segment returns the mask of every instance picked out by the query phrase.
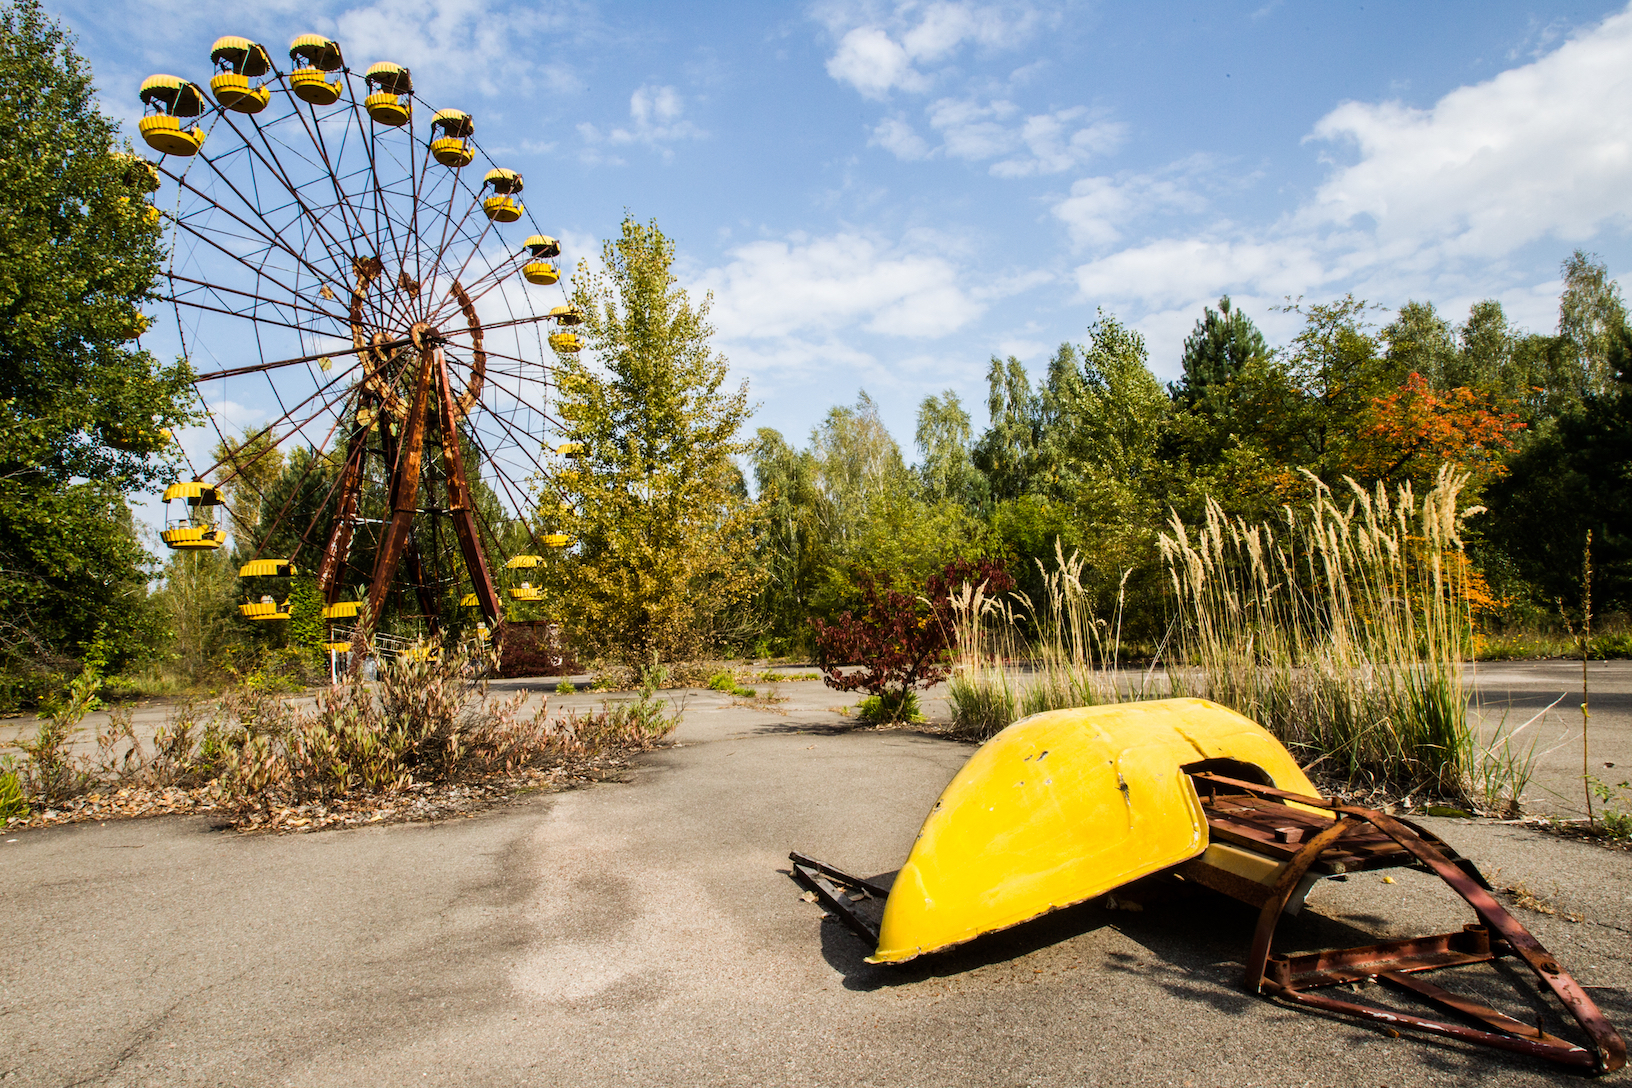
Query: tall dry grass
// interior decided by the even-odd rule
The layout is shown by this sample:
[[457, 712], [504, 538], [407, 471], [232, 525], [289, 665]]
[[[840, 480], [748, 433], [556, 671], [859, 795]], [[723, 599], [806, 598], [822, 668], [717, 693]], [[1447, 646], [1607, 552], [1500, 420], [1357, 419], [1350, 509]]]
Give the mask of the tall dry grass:
[[1035, 602], [1021, 591], [1006, 599], [987, 595], [986, 586], [962, 585], [951, 598], [956, 639], [949, 693], [957, 732], [983, 740], [1021, 717], [1045, 711], [1152, 697], [1152, 672], [1129, 677], [1120, 673], [1122, 607], [1126, 574], [1113, 615], [1108, 619], [1096, 616], [1081, 577], [1087, 562], [1077, 552], [1066, 555], [1057, 541], [1054, 568], [1038, 563], [1045, 589], [1041, 600]]
[[1353, 783], [1477, 802], [1489, 808], [1514, 812], [1535, 764], [1534, 742], [1502, 727], [1482, 745], [1467, 722], [1469, 687], [1462, 670], [1474, 646], [1473, 577], [1462, 539], [1461, 522], [1479, 509], [1459, 506], [1465, 476], [1446, 468], [1420, 498], [1411, 487], [1364, 489], [1350, 481], [1339, 495], [1310, 475], [1315, 497], [1303, 508], [1286, 507], [1279, 525], [1228, 518], [1212, 501], [1201, 524], [1190, 527], [1175, 515], [1158, 543], [1169, 573], [1175, 613], [1168, 637], [1148, 671], [1133, 674], [1121, 668], [1120, 605], [1109, 619], [1096, 616], [1082, 584], [1083, 558], [1057, 549], [1053, 569], [1043, 567], [1046, 595], [1036, 603], [1021, 595], [995, 599], [979, 586], [963, 586], [952, 598], [957, 643], [949, 694], [957, 732], [984, 740], [1023, 715], [1053, 709], [1172, 695], [1203, 697], [1231, 707], [1269, 728], [1309, 769]]
[[1468, 796], [1480, 761], [1466, 717], [1467, 695], [1462, 666], [1471, 647], [1473, 627], [1461, 520], [1475, 510], [1458, 508], [1466, 476], [1446, 467], [1420, 501], [1410, 487], [1364, 489], [1350, 481], [1342, 499], [1310, 475], [1316, 495], [1304, 510], [1287, 507], [1280, 527], [1229, 518], [1211, 501], [1201, 526], [1188, 527], [1175, 515], [1158, 542], [1169, 573], [1179, 619], [1170, 676], [1173, 693], [1204, 697], [1232, 707], [1269, 728], [1301, 758], [1333, 776], [1460, 798]]

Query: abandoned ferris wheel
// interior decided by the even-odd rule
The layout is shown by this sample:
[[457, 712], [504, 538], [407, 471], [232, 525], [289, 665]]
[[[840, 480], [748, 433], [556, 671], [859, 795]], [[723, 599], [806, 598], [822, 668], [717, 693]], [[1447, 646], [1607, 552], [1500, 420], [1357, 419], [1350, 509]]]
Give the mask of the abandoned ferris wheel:
[[[180, 550], [219, 549], [231, 533], [246, 561], [239, 572], [246, 584], [313, 569], [329, 623], [394, 615], [435, 631], [449, 608], [474, 607], [487, 627], [503, 620], [504, 603], [490, 558], [502, 533], [495, 519], [523, 525], [539, 551], [564, 548], [569, 538], [530, 514], [526, 479], [543, 473], [544, 435], [558, 429], [547, 413], [554, 354], [576, 352], [578, 313], [560, 297], [557, 241], [541, 230], [522, 201], [523, 177], [486, 158], [470, 113], [426, 106], [404, 66], [381, 60], [357, 75], [334, 40], [311, 34], [293, 39], [283, 71], [263, 44], [230, 35], [214, 42], [208, 86], [165, 73], [142, 82], [140, 137], [160, 157], [134, 164], [170, 237], [163, 292], [221, 458], [167, 489], [164, 544]], [[277, 452], [304, 472], [284, 493], [251, 495], [251, 516], [230, 513], [224, 493], [257, 477], [255, 466]], [[288, 619], [287, 588], [240, 606], [251, 621]], [[238, 435], [233, 417], [259, 411], [271, 420]], [[525, 571], [543, 560], [519, 554], [506, 564]], [[510, 590], [518, 600], [537, 600], [530, 582]]]

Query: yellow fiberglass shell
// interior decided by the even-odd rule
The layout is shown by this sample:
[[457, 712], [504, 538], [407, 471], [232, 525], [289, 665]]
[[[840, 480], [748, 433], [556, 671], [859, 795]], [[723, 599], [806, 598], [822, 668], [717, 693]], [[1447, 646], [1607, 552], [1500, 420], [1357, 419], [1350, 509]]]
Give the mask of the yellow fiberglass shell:
[[1168, 699], [1047, 712], [1017, 721], [984, 744], [955, 776], [931, 810], [885, 904], [878, 946], [870, 962], [903, 962], [1080, 902], [1203, 853], [1208, 845], [1207, 823], [1184, 766], [1221, 757], [1261, 767], [1278, 788], [1313, 795], [1317, 792], [1283, 746], [1261, 726], [1229, 709], [1201, 699]]
[[239, 573], [240, 578], [290, 576], [299, 573], [290, 559], [257, 559], [249, 561], [242, 566]]
[[526, 281], [533, 284], [546, 286], [556, 284], [559, 279], [559, 272], [557, 266], [545, 261], [532, 261], [523, 266], [523, 276]]
[[507, 569], [530, 569], [540, 565], [544, 562], [541, 556], [529, 554], [513, 556], [505, 564]]
[[302, 68], [291, 73], [289, 79], [292, 91], [300, 99], [314, 105], [324, 106], [333, 104], [341, 97], [341, 80], [330, 82], [326, 81], [323, 71], [315, 68]]

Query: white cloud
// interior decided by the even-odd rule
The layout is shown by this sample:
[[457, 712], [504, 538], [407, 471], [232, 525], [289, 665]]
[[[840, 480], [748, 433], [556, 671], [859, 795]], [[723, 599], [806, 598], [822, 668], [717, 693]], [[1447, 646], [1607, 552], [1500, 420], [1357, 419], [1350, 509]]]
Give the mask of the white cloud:
[[922, 90], [928, 82], [912, 67], [910, 57], [904, 47], [894, 41], [880, 28], [868, 26], [851, 30], [841, 40], [837, 50], [827, 63], [827, 71], [835, 79], [849, 83], [868, 98], [884, 98], [892, 88], [899, 86], [908, 90]]
[[960, 268], [938, 253], [887, 248], [862, 235], [840, 234], [824, 238], [753, 242], [732, 250], [727, 265], [707, 271], [699, 279], [699, 287], [715, 292], [713, 320], [725, 338], [768, 338], [839, 325], [902, 337], [935, 338], [957, 330], [984, 312], [985, 306], [959, 284]]
[[[1579, 34], [1544, 56], [1478, 84], [1457, 88], [1426, 109], [1394, 103], [1343, 103], [1315, 124], [1310, 141], [1353, 148], [1353, 161], [1335, 165], [1305, 204], [1272, 224], [1251, 230], [1223, 222], [1202, 223], [1195, 231], [1141, 241], [1076, 268], [1077, 285], [1088, 300], [1145, 306], [1146, 319], [1223, 294], [1268, 297], [1349, 290], [1394, 304], [1411, 297], [1432, 297], [1453, 308], [1492, 294], [1512, 303], [1520, 320], [1546, 320], [1549, 291], [1527, 283], [1525, 248], [1552, 239], [1564, 248], [1632, 224], [1632, 15], [1629, 10]], [[1205, 211], [1195, 176], [1082, 178], [1053, 210], [1079, 243], [1101, 248], [1120, 239], [1138, 217], [1155, 210]]]
[[908, 0], [896, 4], [892, 13], [883, 19], [839, 5], [828, 5], [818, 14], [840, 40], [826, 67], [833, 79], [849, 84], [866, 97], [881, 99], [897, 88], [910, 92], [924, 92], [934, 80], [914, 66], [949, 60], [966, 42], [984, 48], [1011, 48], [1028, 38], [1041, 19], [1032, 4], [980, 4], [942, 1], [926, 4]]
[[1053, 214], [1068, 226], [1075, 244], [1093, 247], [1105, 246], [1120, 239], [1130, 223], [1155, 210], [1197, 212], [1207, 208], [1207, 200], [1194, 189], [1191, 176], [1210, 160], [1198, 158], [1176, 164], [1167, 171], [1154, 174], [1130, 174], [1117, 177], [1099, 176], [1084, 178], [1073, 183], [1068, 196], [1052, 207]]
[[899, 159], [907, 161], [921, 160], [931, 153], [928, 145], [904, 118], [898, 116], [885, 119], [871, 131], [869, 146], [879, 146], [889, 151]]
[[1319, 190], [1303, 221], [1347, 225], [1369, 216], [1379, 244], [1436, 245], [1451, 257], [1489, 258], [1546, 236], [1583, 240], [1608, 223], [1632, 223], [1632, 33], [1632, 13], [1622, 13], [1532, 63], [1509, 70], [1486, 82], [1457, 89], [1426, 110], [1395, 104], [1344, 103], [1316, 124], [1312, 138], [1355, 145], [1360, 161], [1335, 172]]
[[613, 128], [605, 133], [591, 123], [581, 123], [577, 127], [583, 145], [580, 151], [580, 160], [592, 164], [622, 165], [622, 159], [601, 149], [601, 144], [614, 145], [642, 144], [659, 151], [665, 159], [672, 157], [672, 148], [666, 145], [682, 140], [704, 138], [708, 134], [683, 117], [684, 101], [673, 86], [642, 85], [631, 94], [629, 110], [632, 124]]
[[1153, 308], [1245, 289], [1262, 291], [1275, 296], [1299, 292], [1323, 284], [1333, 276], [1328, 264], [1314, 248], [1285, 242], [1263, 242], [1195, 237], [1161, 240], [1126, 249], [1079, 267], [1076, 271], [1077, 284], [1085, 296], [1094, 300], [1138, 300]]
[[[979, 161], [1009, 156], [991, 166], [991, 173], [1000, 177], [1019, 177], [1062, 172], [1116, 148], [1125, 134], [1125, 125], [1094, 118], [1086, 107], [1073, 107], [1047, 113], [1021, 116], [1020, 107], [1005, 99], [992, 99], [983, 104], [975, 99], [946, 97], [931, 103], [925, 111], [931, 128], [940, 133], [943, 143], [936, 151], [952, 158]], [[899, 116], [880, 124], [871, 142], [895, 153], [900, 158], [922, 158], [932, 153]]]

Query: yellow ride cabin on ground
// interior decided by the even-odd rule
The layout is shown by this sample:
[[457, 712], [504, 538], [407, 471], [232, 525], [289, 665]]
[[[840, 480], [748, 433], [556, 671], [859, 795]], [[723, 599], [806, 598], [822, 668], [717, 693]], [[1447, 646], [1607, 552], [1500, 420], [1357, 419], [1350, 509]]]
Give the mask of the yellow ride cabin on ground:
[[1169, 699], [1048, 712], [1017, 721], [981, 747], [945, 789], [926, 820], [888, 896], [872, 962], [901, 962], [1069, 906], [1202, 854], [1208, 846], [1208, 824], [1185, 767], [1209, 760], [1232, 760], [1258, 767], [1280, 789], [1311, 796], [1318, 793], [1283, 746], [1261, 726], [1225, 707], [1198, 699]]

